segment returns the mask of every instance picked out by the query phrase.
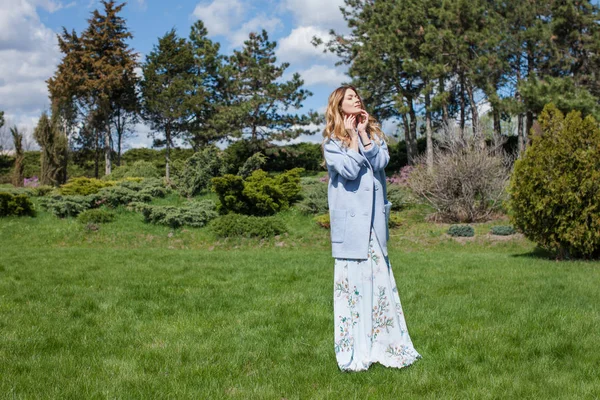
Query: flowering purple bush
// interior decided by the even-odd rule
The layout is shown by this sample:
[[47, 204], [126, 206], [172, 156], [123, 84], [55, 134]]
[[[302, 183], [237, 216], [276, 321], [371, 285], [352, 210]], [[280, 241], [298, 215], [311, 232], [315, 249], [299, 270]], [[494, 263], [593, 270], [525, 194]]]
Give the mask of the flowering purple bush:
[[407, 185], [408, 180], [412, 171], [413, 171], [414, 167], [410, 165], [405, 165], [407, 166], [402, 167], [400, 171], [392, 176], [387, 178], [387, 183], [390, 184], [400, 185], [404, 186]]
[[24, 179], [24, 187], [38, 187], [39, 185], [39, 180], [37, 176], [33, 176], [33, 177]]

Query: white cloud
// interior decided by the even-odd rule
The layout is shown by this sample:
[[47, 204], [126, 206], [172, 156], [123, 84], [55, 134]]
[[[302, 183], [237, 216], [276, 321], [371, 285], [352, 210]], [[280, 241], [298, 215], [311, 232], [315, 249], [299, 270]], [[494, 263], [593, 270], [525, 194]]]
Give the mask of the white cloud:
[[299, 26], [316, 26], [328, 30], [333, 28], [342, 32], [347, 27], [340, 10], [339, 7], [344, 5], [344, 0], [284, 0], [283, 7], [292, 13]]
[[238, 0], [215, 0], [209, 4], [204, 2], [197, 4], [192, 14], [195, 17], [203, 21], [210, 35], [222, 35], [227, 36], [236, 29], [243, 19], [244, 15], [244, 5]]
[[244, 23], [240, 28], [229, 35], [230, 46], [233, 48], [243, 45], [243, 42], [248, 39], [250, 32], [260, 33], [264, 29], [270, 34], [282, 26], [282, 22], [277, 18], [269, 18], [264, 15], [260, 15]]
[[60, 59], [60, 54], [55, 33], [41, 22], [35, 7], [41, 7], [52, 12], [64, 7], [61, 3], [50, 1], [32, 1], [20, 0], [9, 5], [0, 1], [0, 109], [10, 116], [14, 124], [20, 127], [26, 126], [32, 130], [41, 112], [49, 106], [47, 86], [45, 81], [52, 76]]
[[305, 86], [318, 85], [324, 85], [334, 87], [340, 86], [345, 81], [349, 79], [340, 70], [322, 65], [314, 65], [304, 70], [297, 71], [304, 81]]
[[277, 60], [288, 62], [294, 65], [305, 65], [313, 63], [317, 60], [329, 60], [332, 64], [337, 60], [337, 56], [331, 53], [323, 53], [322, 48], [317, 48], [311, 44], [312, 38], [316, 36], [320, 38], [325, 42], [329, 40], [329, 34], [325, 30], [312, 26], [301, 26], [292, 30], [288, 36], [278, 41], [278, 46], [276, 52]]

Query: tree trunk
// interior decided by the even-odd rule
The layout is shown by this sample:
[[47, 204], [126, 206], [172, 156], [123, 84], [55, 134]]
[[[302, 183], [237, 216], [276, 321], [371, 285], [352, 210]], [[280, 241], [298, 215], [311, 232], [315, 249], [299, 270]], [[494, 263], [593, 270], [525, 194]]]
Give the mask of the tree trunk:
[[[442, 103], [442, 122], [445, 130], [448, 126], [448, 118], [449, 120], [447, 102], [445, 99]], [[443, 77], [439, 77], [439, 90], [440, 94], [446, 93], [445, 92], [445, 86]]]
[[433, 166], [433, 146], [432, 137], [431, 114], [431, 107], [430, 94], [428, 91], [425, 95], [425, 107], [426, 129], [426, 161], [428, 169], [432, 172]]
[[409, 106], [410, 124], [410, 146], [412, 147], [411, 152], [413, 155], [413, 159], [409, 161], [412, 166], [415, 160], [418, 155], [418, 150], [416, 133], [417, 131], [417, 119], [413, 101], [412, 97], [407, 98]]
[[500, 113], [497, 107], [498, 106], [494, 106], [492, 112], [493, 120], [494, 142], [496, 153], [499, 154], [501, 150], [500, 147], [502, 135], [501, 128]]
[[166, 141], [166, 151], [165, 155], [166, 167], [166, 182], [169, 187], [170, 185], [170, 151], [171, 133], [170, 126], [167, 124], [165, 132], [166, 136], [165, 135]]
[[412, 165], [412, 159], [413, 161], [415, 155], [412, 152], [412, 147], [410, 144], [411, 140], [411, 136], [409, 123], [407, 114], [406, 113], [402, 113], [402, 118], [404, 129], [405, 144], [406, 144], [407, 159], [408, 165]]
[[111, 156], [111, 133], [109, 123], [107, 122], [105, 126], [106, 130], [105, 135], [105, 141], [104, 145], [105, 157], [105, 175], [110, 175], [112, 171]]
[[480, 141], [483, 137], [479, 129], [478, 113], [477, 106], [474, 100], [473, 90], [473, 86], [469, 82], [466, 86], [472, 117], [472, 127], [474, 136], [479, 137]]
[[465, 94], [465, 88], [464, 75], [461, 70], [460, 75], [460, 89], [459, 93], [460, 99], [460, 133], [461, 139], [464, 138], [464, 132], [466, 116], [466, 112], [465, 108], [466, 108], [464, 92]]
[[[530, 43], [527, 43], [527, 72], [528, 70], [527, 78], [530, 79], [534, 73], [534, 57], [533, 50]], [[533, 125], [534, 120], [534, 116], [532, 110], [526, 110], [526, 129], [524, 133], [524, 143], [526, 147], [527, 140], [530, 136], [530, 132]]]
[[97, 180], [99, 177], [99, 139], [100, 141], [99, 134], [99, 130], [96, 128], [92, 128], [94, 129], [95, 143], [95, 156], [94, 175]]
[[523, 122], [524, 117], [522, 113], [519, 113], [518, 116], [517, 130], [518, 140], [518, 157], [520, 158], [523, 153], [525, 149], [524, 135], [523, 128]]
[[[520, 158], [525, 148], [524, 136], [523, 127], [523, 113], [520, 112], [517, 117], [518, 121], [517, 123], [518, 157]], [[521, 56], [519, 55], [516, 62], [517, 68], [516, 67], [517, 89], [515, 96], [518, 105], [522, 104], [522, 97], [518, 88], [521, 81]]]
[[122, 122], [121, 118], [121, 114], [120, 109], [117, 113], [116, 118], [116, 122], [117, 144], [117, 158], [116, 162], [117, 166], [121, 166], [121, 161], [122, 141], [123, 134], [124, 128], [123, 130], [124, 125]]

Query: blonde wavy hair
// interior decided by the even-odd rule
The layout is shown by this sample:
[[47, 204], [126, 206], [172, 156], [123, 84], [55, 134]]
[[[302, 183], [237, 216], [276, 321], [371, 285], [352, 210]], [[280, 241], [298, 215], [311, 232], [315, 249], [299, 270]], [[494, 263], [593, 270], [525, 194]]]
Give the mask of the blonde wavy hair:
[[[347, 89], [352, 89], [358, 97], [361, 103], [361, 107], [365, 106], [357, 90], [353, 86], [345, 85], [334, 90], [330, 95], [328, 100], [328, 104], [325, 115], [326, 119], [326, 126], [323, 132], [323, 144], [331, 138], [339, 139], [345, 146], [349, 146], [351, 141], [349, 134], [345, 131], [341, 106]], [[386, 139], [385, 135], [381, 129], [379, 124], [376, 119], [369, 115], [369, 119], [367, 125], [366, 130], [370, 138], [375, 140], [375, 142], [379, 144]]]

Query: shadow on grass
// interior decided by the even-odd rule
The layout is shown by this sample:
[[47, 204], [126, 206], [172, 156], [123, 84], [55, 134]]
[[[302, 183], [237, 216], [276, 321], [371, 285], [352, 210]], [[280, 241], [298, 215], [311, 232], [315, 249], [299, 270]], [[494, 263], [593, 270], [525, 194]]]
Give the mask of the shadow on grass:
[[532, 251], [526, 253], [516, 254], [511, 255], [512, 257], [525, 258], [545, 259], [548, 260], [556, 260], [556, 254], [540, 247], [536, 246]]

